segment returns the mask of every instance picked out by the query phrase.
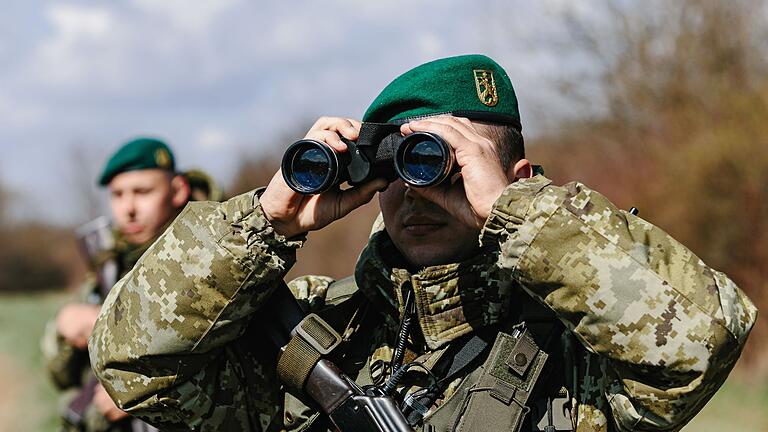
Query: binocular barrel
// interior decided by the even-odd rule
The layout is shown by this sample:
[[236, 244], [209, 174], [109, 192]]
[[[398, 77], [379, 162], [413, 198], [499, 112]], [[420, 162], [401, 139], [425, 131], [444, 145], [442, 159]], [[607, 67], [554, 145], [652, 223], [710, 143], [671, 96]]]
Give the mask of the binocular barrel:
[[339, 153], [326, 144], [319, 141], [303, 139], [293, 143], [285, 152], [281, 165], [283, 177], [288, 185], [297, 192], [305, 194], [318, 194], [346, 182], [353, 186], [381, 177], [391, 181], [399, 176], [408, 184], [415, 187], [426, 187], [438, 184], [450, 175], [455, 165], [453, 152], [448, 144], [438, 135], [425, 132], [416, 132], [403, 137], [398, 134], [391, 134], [380, 142], [374, 143], [356, 142], [344, 140], [348, 147], [348, 152]]
[[311, 194], [320, 193], [335, 185], [347, 180], [340, 175], [346, 172], [345, 167], [349, 158], [337, 152], [326, 144], [319, 141], [304, 139], [293, 143], [285, 152], [282, 162], [282, 173], [287, 184], [298, 193]]

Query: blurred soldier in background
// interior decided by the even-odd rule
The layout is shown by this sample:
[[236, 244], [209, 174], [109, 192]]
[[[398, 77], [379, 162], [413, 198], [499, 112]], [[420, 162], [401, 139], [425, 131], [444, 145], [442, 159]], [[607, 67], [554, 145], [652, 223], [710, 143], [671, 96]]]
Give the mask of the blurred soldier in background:
[[87, 347], [87, 342], [104, 298], [116, 281], [133, 268], [140, 257], [173, 220], [189, 200], [221, 200], [222, 192], [206, 174], [196, 170], [185, 173], [176, 173], [173, 153], [163, 141], [150, 138], [138, 138], [125, 144], [108, 161], [99, 180], [100, 185], [106, 187], [110, 194], [112, 224], [105, 218], [100, 218], [80, 227], [77, 233], [93, 271], [81, 289], [79, 300], [64, 306], [47, 326], [42, 345], [48, 371], [55, 385], [63, 391], [62, 412], [65, 430], [94, 431], [129, 431], [154, 430], [151, 426], [131, 417], [117, 407], [91, 373]]

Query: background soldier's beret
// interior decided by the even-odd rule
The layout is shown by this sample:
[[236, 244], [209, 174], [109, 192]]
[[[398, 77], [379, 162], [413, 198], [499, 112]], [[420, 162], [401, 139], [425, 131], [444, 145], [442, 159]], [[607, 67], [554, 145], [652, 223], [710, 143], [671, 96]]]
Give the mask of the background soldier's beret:
[[170, 149], [163, 141], [153, 138], [141, 137], [128, 142], [121, 147], [108, 161], [99, 179], [99, 184], [103, 186], [108, 184], [116, 175], [127, 171], [158, 168], [170, 171], [175, 171], [175, 162], [173, 154]]
[[520, 131], [521, 125], [517, 100], [511, 81], [503, 68], [490, 58], [482, 55], [465, 55], [436, 60], [417, 67], [399, 76], [386, 87], [373, 102], [364, 115], [363, 122], [388, 122], [408, 120], [413, 118], [443, 114], [450, 114], [471, 119], [514, 125]]

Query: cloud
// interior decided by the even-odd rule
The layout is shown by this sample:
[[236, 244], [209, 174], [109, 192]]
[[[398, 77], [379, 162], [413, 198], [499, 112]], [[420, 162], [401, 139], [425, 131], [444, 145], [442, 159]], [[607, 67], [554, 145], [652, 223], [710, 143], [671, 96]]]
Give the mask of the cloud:
[[221, 129], [214, 127], [208, 127], [201, 130], [198, 134], [196, 141], [198, 148], [207, 151], [224, 149], [232, 146], [233, 142], [232, 136], [227, 132]]
[[42, 106], [24, 101], [18, 101], [0, 92], [0, 128], [7, 130], [17, 130], [33, 126], [46, 116], [46, 109]]
[[63, 40], [74, 40], [82, 37], [94, 39], [101, 37], [106, 33], [112, 24], [113, 19], [112, 15], [106, 10], [101, 8], [93, 8], [81, 6], [54, 4], [45, 12], [55, 27], [56, 31], [61, 34]]
[[35, 68], [36, 78], [53, 85], [63, 85], [81, 81], [91, 75], [89, 70], [93, 63], [80, 54], [85, 50], [91, 50], [100, 46], [107, 47], [106, 35], [114, 25], [114, 17], [107, 9], [81, 6], [54, 4], [48, 7], [45, 14], [53, 28], [53, 36], [41, 43], [36, 52]]
[[593, 0], [546, 0], [542, 2], [544, 10], [551, 13], [556, 14], [572, 13], [573, 14], [587, 14], [599, 8], [595, 8]]
[[423, 32], [417, 36], [416, 40], [416, 44], [421, 52], [425, 55], [429, 57], [436, 57], [441, 51], [445, 51], [440, 37], [438, 35], [432, 32]]
[[224, 13], [237, 7], [242, 0], [196, 0], [192, 1], [186, 0], [133, 0], [132, 4], [141, 11], [149, 15], [153, 15], [161, 18], [179, 30], [195, 33], [206, 33], [211, 27], [214, 21]]

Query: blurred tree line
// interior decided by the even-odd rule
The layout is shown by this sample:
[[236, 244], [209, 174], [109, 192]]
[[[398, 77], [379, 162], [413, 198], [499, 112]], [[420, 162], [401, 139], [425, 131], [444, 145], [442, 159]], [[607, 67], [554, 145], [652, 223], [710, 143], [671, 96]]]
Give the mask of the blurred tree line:
[[[757, 1], [686, 0], [674, 2], [658, 1], [642, 2], [606, 2], [602, 8], [605, 27], [567, 15], [564, 19], [576, 48], [599, 67], [600, 98], [578, 94], [579, 83], [566, 81], [564, 87], [576, 92], [578, 99], [590, 103], [604, 101], [604, 113], [562, 123], [560, 127], [529, 143], [529, 156], [543, 164], [549, 176], [560, 183], [576, 179], [601, 191], [621, 207], [638, 206], [642, 217], [665, 229], [713, 267], [728, 274], [762, 310], [768, 310], [768, 132], [768, 7]], [[746, 349], [745, 362], [765, 372], [768, 368], [765, 352], [768, 322], [759, 318]]]
[[70, 229], [35, 223], [14, 222], [8, 216], [12, 194], [0, 185], [0, 292], [29, 293], [59, 289], [74, 283], [84, 274], [84, 264], [78, 259], [74, 237]]

